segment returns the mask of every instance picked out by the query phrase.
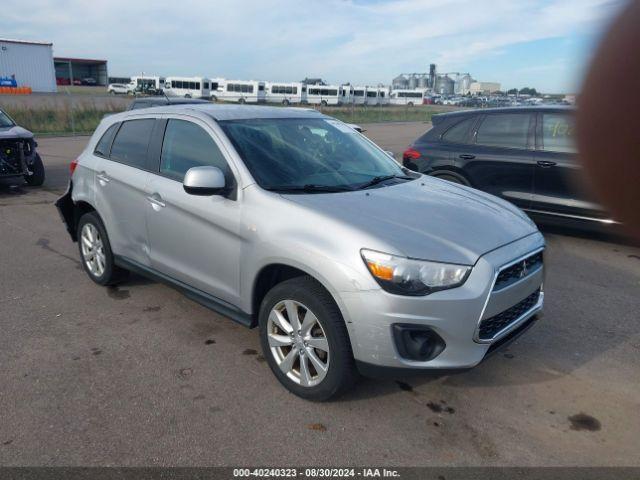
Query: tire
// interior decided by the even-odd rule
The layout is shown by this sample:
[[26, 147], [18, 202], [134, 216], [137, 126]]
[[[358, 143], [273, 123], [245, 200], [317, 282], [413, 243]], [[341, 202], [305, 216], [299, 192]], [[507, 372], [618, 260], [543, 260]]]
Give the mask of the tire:
[[190, 94], [186, 94], [185, 93], [184, 98], [189, 99], [191, 98], [191, 95]]
[[[358, 375], [345, 323], [339, 309], [331, 296], [321, 284], [311, 277], [305, 276], [293, 278], [278, 284], [269, 291], [262, 302], [259, 313], [259, 326], [261, 343], [264, 356], [277, 379], [292, 393], [304, 399], [315, 401], [324, 401], [338, 396], [354, 386], [358, 379]], [[289, 323], [289, 311], [298, 312], [301, 335], [294, 331], [287, 336], [287, 331], [296, 326], [294, 322]], [[310, 311], [318, 321], [308, 324], [305, 328], [305, 321]], [[318, 360], [326, 367], [324, 375], [316, 366]], [[303, 361], [307, 368], [308, 375], [304, 375]], [[315, 349], [312, 345], [319, 345]]]
[[414, 106], [414, 103], [413, 102], [409, 102], [408, 101], [407, 106], [412, 107]]
[[216, 101], [217, 103], [217, 97], [215, 95], [211, 95], [210, 100], [210, 101], [215, 103]]
[[464, 178], [457, 175], [447, 174], [442, 174], [438, 175], [433, 175], [437, 178], [448, 181], [452, 183], [458, 184], [466, 186], [470, 186], [470, 183]]
[[[83, 267], [88, 276], [96, 283], [103, 286], [113, 285], [121, 281], [127, 277], [129, 272], [115, 265], [114, 258], [106, 231], [101, 220], [96, 212], [88, 212], [81, 217], [78, 223], [77, 232], [78, 243], [81, 261]], [[94, 262], [90, 262], [88, 258], [88, 253], [93, 253]], [[89, 265], [99, 265], [100, 262], [104, 267], [101, 269], [92, 267]], [[92, 248], [88, 248], [90, 243], [93, 243]], [[89, 235], [89, 231], [94, 236]]]
[[322, 100], [321, 102], [321, 106], [322, 106], [326, 107], [328, 104], [326, 100]]
[[283, 100], [282, 104], [285, 106], [289, 106], [290, 103], [288, 99], [284, 99], [286, 100]]
[[239, 101], [240, 104], [245, 104], [246, 102], [247, 101], [243, 98], [240, 98]]
[[45, 177], [45, 171], [43, 163], [41, 158], [37, 152], [33, 164], [31, 165], [32, 175], [25, 175], [24, 179], [29, 186], [40, 186], [44, 183]]

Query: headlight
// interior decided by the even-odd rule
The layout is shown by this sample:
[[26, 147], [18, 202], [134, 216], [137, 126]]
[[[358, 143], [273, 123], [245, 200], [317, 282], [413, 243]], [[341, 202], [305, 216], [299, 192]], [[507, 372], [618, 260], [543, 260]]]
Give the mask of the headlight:
[[361, 254], [370, 272], [383, 289], [391, 293], [403, 295], [419, 296], [426, 295], [435, 291], [458, 287], [464, 283], [471, 270], [471, 266], [435, 262], [411, 259], [370, 250], [362, 249]]

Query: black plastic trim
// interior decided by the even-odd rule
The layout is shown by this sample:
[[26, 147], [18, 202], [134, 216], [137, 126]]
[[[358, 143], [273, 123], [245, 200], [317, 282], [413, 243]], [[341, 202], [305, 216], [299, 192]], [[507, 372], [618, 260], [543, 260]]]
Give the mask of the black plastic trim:
[[189, 298], [200, 304], [249, 328], [253, 328], [257, 326], [257, 322], [253, 316], [224, 301], [182, 282], [141, 264], [135, 261], [119, 255], [115, 255], [115, 264], [118, 266], [159, 282], [166, 284], [180, 291]]

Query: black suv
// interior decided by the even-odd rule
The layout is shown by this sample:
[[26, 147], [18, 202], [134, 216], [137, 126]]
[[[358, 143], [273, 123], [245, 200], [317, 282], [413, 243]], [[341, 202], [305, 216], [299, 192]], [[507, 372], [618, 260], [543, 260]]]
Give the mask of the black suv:
[[403, 165], [413, 170], [479, 189], [503, 198], [532, 214], [580, 220], [593, 220], [605, 223], [614, 223], [600, 205], [594, 202], [581, 177], [581, 166], [577, 160], [573, 142], [574, 110], [564, 106], [538, 106], [534, 107], [512, 107], [453, 112], [437, 115], [432, 118], [433, 128], [416, 140], [403, 155]]

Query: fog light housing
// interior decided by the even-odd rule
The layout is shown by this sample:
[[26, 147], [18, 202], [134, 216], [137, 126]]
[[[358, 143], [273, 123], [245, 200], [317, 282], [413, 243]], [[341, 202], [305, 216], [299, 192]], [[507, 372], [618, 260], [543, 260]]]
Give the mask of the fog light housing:
[[416, 361], [428, 361], [433, 359], [439, 355], [446, 347], [445, 341], [430, 327], [410, 324], [393, 324], [392, 329], [397, 350], [400, 356], [406, 359]]

